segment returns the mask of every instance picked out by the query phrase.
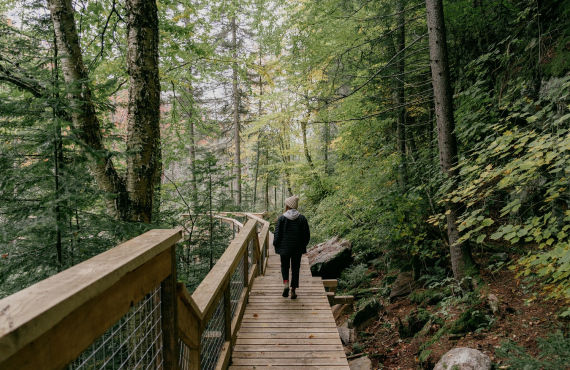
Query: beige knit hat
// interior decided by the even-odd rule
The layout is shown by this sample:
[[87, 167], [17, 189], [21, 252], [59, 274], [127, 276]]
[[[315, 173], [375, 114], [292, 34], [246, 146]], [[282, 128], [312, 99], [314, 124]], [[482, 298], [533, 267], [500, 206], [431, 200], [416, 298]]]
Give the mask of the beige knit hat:
[[298, 205], [299, 197], [295, 195], [293, 195], [285, 200], [285, 205], [292, 209], [297, 209]]

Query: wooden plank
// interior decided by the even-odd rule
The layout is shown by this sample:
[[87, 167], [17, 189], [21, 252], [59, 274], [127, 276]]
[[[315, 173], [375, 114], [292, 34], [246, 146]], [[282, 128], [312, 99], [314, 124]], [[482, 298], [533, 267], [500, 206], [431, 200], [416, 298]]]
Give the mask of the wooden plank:
[[291, 325], [281, 325], [276, 327], [272, 327], [265, 325], [258, 325], [244, 326], [242, 325], [239, 331], [238, 337], [243, 333], [254, 333], [252, 332], [261, 333], [326, 333], [339, 333], [335, 325], [320, 326], [315, 327], [299, 326], [292, 327]]
[[[248, 364], [250, 365], [233, 365], [229, 367], [230, 370], [234, 369], [235, 370], [252, 369], [252, 365], [255, 370], [288, 370], [292, 369], [313, 370], [323, 370], [323, 366], [317, 366], [301, 365], [297, 366], [293, 365], [286, 365], [282, 366], [278, 365], [266, 365], [268, 366]], [[325, 369], [336, 370], [350, 370], [349, 366], [337, 365], [332, 365], [328, 364]]]
[[239, 339], [339, 339], [338, 333], [334, 331], [326, 332], [296, 332], [298, 331], [290, 332], [260, 332], [256, 331], [252, 332], [244, 331], [239, 331]]
[[265, 344], [270, 345], [290, 345], [294, 344], [305, 345], [341, 345], [340, 339], [336, 338], [281, 338], [240, 338], [236, 341], [236, 345], [261, 345]]
[[329, 291], [335, 292], [337, 288], [338, 284], [338, 280], [336, 279], [322, 279], [322, 283], [325, 288]]
[[176, 246], [170, 247], [171, 268], [171, 272], [169, 276], [161, 282], [160, 300], [161, 304], [160, 308], [161, 320], [163, 363], [165, 368], [176, 370], [178, 369], [179, 345], [177, 306], [178, 301], [177, 295], [176, 252]]
[[[313, 358], [318, 359], [321, 364], [326, 364], [328, 360], [333, 360], [330, 362], [337, 364], [347, 364], [347, 360], [343, 352], [337, 350], [331, 351], [307, 351], [305, 346], [305, 351], [260, 351], [234, 352], [232, 363], [238, 359], [260, 360], [267, 359], [282, 359], [299, 360], [298, 364], [306, 364], [305, 360]], [[273, 361], [266, 361], [265, 364], [271, 364]]]
[[350, 296], [352, 295], [348, 296], [334, 296], [334, 304], [352, 304], [354, 301], [354, 296]]
[[215, 368], [216, 370], [220, 370], [227, 369], [228, 365], [230, 361], [230, 357], [232, 352], [231, 349], [231, 344], [229, 341], [225, 341], [223, 345]]
[[189, 362], [188, 369], [197, 370], [199, 369], [200, 361], [200, 340], [202, 332], [199, 315], [196, 306], [183, 283], [177, 283], [178, 309], [178, 325], [180, 338], [188, 347], [190, 352], [188, 358]]
[[182, 234], [179, 228], [169, 230], [151, 230], [118, 246], [1, 300], [0, 301], [0, 311], [2, 315], [0, 322], [0, 363], [52, 329], [70, 315], [91, 300], [102, 294], [130, 273], [167, 250], [180, 239]]
[[112, 286], [77, 308], [33, 341], [20, 348], [17, 353], [6, 359], [0, 360], [0, 368], [5, 369], [31, 370], [42, 369], [60, 369], [73, 360], [111, 326], [117, 322], [130, 308], [133, 304], [139, 301], [171, 273], [171, 261], [170, 248], [133, 271], [128, 273]]
[[282, 319], [295, 319], [303, 321], [308, 320], [315, 321], [320, 320], [324, 321], [332, 318], [332, 312], [311, 312], [307, 310], [307, 311], [301, 314], [294, 312], [251, 312], [246, 312], [243, 318], [243, 321], [259, 320], [266, 319], [273, 319], [277, 320]]
[[[293, 328], [290, 322], [279, 322], [273, 323], [244, 321], [242, 324], [242, 328], [251, 327], [263, 327], [280, 328], [278, 329], [285, 328]], [[336, 324], [333, 322], [326, 321], [328, 322], [305, 322], [299, 323], [299, 328], [305, 327], [306, 328], [336, 328]]]

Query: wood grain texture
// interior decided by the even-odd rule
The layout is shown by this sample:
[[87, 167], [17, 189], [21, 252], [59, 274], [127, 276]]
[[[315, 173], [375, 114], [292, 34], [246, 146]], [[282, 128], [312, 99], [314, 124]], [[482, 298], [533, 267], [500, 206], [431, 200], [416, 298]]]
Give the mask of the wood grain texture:
[[171, 272], [171, 260], [170, 251], [167, 250], [133, 271], [128, 273], [114, 285], [72, 311], [55, 325], [35, 339], [27, 343], [11, 356], [0, 361], [0, 369], [34, 370], [39, 369], [60, 369], [76, 358], [84, 350], [122, 317], [130, 308], [164, 280]]
[[[349, 369], [348, 364], [321, 278], [311, 277], [308, 261], [305, 255], [301, 260], [300, 286], [296, 291], [299, 297], [295, 300], [282, 297], [283, 285], [282, 285], [279, 256], [275, 255], [271, 245], [264, 276], [259, 276], [254, 280], [245, 311], [233, 350], [230, 369], [264, 369]], [[272, 234], [268, 234], [268, 242], [272, 240]], [[327, 282], [328, 286], [333, 286], [335, 282]]]
[[103, 294], [130, 273], [167, 250], [181, 238], [181, 232], [178, 228], [173, 230], [151, 230], [118, 246], [10, 296], [0, 300], [0, 363], [30, 343], [47, 333], [87, 302]]

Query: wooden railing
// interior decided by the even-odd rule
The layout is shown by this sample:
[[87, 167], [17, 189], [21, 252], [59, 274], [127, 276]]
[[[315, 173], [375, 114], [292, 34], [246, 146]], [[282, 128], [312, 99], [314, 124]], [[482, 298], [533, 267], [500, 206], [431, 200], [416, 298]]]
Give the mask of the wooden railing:
[[71, 369], [120, 368], [136, 368], [143, 367], [173, 369], [226, 368], [254, 278], [265, 270], [269, 245], [269, 223], [256, 215], [240, 213], [249, 218], [245, 225], [226, 217], [221, 221], [231, 222], [239, 231], [226, 250], [191, 296], [185, 286], [176, 282], [175, 244], [183, 237], [180, 229], [149, 231], [114, 248], [10, 296], [0, 300], [0, 369], [59, 369], [67, 366]]
[[160, 358], [164, 368], [172, 368], [176, 366], [177, 327], [173, 319], [176, 315], [175, 244], [181, 237], [181, 230], [152, 230], [10, 296], [0, 300], [0, 369], [60, 369], [75, 360], [95, 341], [155, 289], [160, 289], [159, 302], [153, 302], [161, 307], [160, 325], [162, 329], [162, 346]]
[[[191, 296], [183, 285], [178, 283], [178, 320], [180, 337], [182, 344], [180, 364], [182, 368], [197, 369], [217, 368], [222, 369], [227, 367], [231, 353], [231, 349], [238, 331], [254, 277], [264, 271], [267, 261], [269, 242], [269, 223], [255, 215], [239, 213], [233, 214], [246, 215], [249, 219], [211, 270]], [[223, 323], [222, 325], [212, 326], [212, 322]], [[234, 220], [223, 216], [224, 221]], [[222, 320], [215, 316], [223, 316]]]

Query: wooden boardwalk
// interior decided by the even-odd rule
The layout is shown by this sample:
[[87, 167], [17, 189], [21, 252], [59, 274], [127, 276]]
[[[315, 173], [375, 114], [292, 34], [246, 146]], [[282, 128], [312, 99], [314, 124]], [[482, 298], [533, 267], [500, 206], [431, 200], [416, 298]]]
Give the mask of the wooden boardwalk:
[[283, 286], [281, 277], [279, 256], [274, 254], [272, 245], [270, 243], [270, 253], [265, 275], [257, 277], [254, 281], [233, 352], [230, 369], [330, 369], [334, 370], [349, 369], [348, 364], [321, 278], [311, 276], [308, 260], [306, 256], [301, 259], [300, 286], [297, 290], [298, 298], [294, 300], [282, 297]]

